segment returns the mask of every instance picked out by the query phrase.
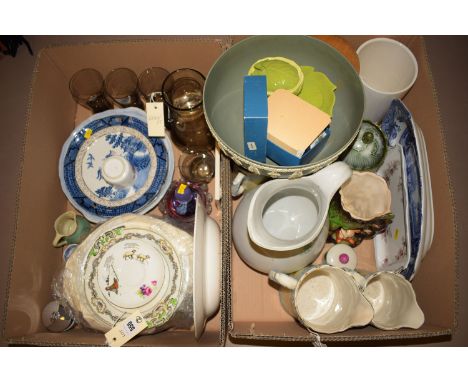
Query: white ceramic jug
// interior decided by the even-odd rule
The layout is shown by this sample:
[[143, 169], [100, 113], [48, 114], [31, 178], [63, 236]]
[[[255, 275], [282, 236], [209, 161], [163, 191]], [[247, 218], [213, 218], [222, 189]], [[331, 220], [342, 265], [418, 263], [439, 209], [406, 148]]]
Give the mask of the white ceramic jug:
[[294, 180], [280, 179], [272, 180], [258, 187], [250, 202], [247, 219], [247, 225], [250, 238], [255, 244], [268, 250], [281, 251], [289, 251], [304, 247], [314, 241], [321, 231], [327, 219], [329, 205], [332, 198], [343, 183], [351, 177], [352, 171], [345, 162], [336, 162], [312, 175]]
[[272, 270], [280, 272], [289, 273], [295, 272], [305, 267], [310, 264], [318, 257], [326, 242], [329, 225], [327, 220], [324, 224], [321, 231], [314, 241], [302, 248], [288, 251], [274, 251], [263, 248], [257, 245], [250, 239], [247, 227], [247, 216], [251, 200], [256, 190], [252, 190], [245, 194], [239, 205], [237, 207], [233, 219], [232, 231], [233, 241], [238, 254], [244, 262], [257, 271], [267, 274]]

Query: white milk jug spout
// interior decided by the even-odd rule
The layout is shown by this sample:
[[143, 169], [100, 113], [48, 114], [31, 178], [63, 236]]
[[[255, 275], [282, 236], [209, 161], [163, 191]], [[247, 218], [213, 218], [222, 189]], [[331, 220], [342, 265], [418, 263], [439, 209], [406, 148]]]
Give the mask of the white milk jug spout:
[[273, 251], [287, 251], [296, 250], [312, 243], [319, 235], [327, 219], [330, 200], [343, 183], [351, 177], [352, 171], [345, 162], [336, 162], [313, 175], [294, 180], [280, 179], [272, 180], [258, 187], [251, 200], [247, 218], [247, 224], [249, 236], [253, 243], [263, 248]]
[[341, 162], [336, 162], [328, 166], [316, 173], [310, 176], [306, 177], [306, 179], [310, 180], [319, 187], [322, 192], [329, 202], [330, 202], [334, 195], [340, 188], [352, 175], [352, 169], [345, 162], [339, 161]]

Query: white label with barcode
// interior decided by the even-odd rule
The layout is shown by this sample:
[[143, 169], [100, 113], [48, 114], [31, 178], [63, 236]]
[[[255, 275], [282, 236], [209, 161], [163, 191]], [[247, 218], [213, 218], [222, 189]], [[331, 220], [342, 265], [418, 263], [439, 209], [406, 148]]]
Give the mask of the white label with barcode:
[[118, 347], [123, 345], [138, 334], [147, 327], [147, 322], [138, 310], [124, 320], [116, 324], [109, 332], [105, 333], [106, 340], [109, 346]]

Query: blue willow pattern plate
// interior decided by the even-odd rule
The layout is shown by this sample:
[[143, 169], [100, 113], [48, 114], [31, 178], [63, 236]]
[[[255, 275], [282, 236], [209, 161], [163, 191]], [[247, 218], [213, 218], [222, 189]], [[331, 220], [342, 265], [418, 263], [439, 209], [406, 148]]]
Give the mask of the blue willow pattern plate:
[[[87, 197], [99, 204], [109, 207], [116, 207], [130, 203], [143, 195], [151, 186], [156, 172], [157, 158], [153, 147], [147, 138], [136, 130], [121, 126], [115, 126], [103, 129], [89, 138], [81, 147], [75, 161], [75, 176], [79, 187]], [[107, 183], [102, 174], [102, 167], [104, 160], [113, 156], [122, 156], [131, 164], [135, 174], [132, 184], [125, 188], [118, 188]]]
[[399, 100], [393, 100], [389, 109], [382, 122], [381, 127], [388, 138], [388, 143], [390, 147], [395, 147], [400, 144], [404, 158], [404, 177], [406, 181], [406, 188], [408, 207], [409, 220], [407, 225], [409, 228], [409, 243], [408, 247], [409, 257], [407, 264], [399, 271], [404, 277], [410, 280], [413, 278], [416, 271], [416, 261], [421, 254], [422, 217], [423, 197], [423, 183], [420, 159], [418, 156], [413, 121], [410, 113], [403, 103]]
[[[89, 220], [95, 222], [101, 222], [109, 218], [126, 213], [144, 213], [155, 206], [166, 191], [173, 173], [174, 165], [171, 143], [164, 138], [147, 137], [146, 115], [143, 111], [133, 108], [111, 110], [94, 115], [79, 125], [73, 132], [63, 146], [59, 166], [59, 174], [63, 191], [73, 206], [79, 210]], [[143, 135], [150, 143], [150, 147], [140, 148], [143, 152], [149, 149], [154, 151], [156, 158], [156, 168], [153, 178], [146, 191], [136, 199], [121, 205], [109, 205], [109, 200], [113, 200], [112, 190], [94, 190], [96, 198], [90, 196], [89, 190], [84, 190], [83, 184], [79, 184], [76, 175], [76, 167], [84, 164], [76, 161], [81, 148], [87, 141], [93, 135], [110, 128], [118, 130], [133, 129], [143, 142]], [[111, 146], [117, 142], [120, 134], [115, 137], [109, 137]], [[115, 200], [122, 199], [122, 194], [115, 196]], [[84, 160], [89, 162], [89, 158], [84, 155]]]

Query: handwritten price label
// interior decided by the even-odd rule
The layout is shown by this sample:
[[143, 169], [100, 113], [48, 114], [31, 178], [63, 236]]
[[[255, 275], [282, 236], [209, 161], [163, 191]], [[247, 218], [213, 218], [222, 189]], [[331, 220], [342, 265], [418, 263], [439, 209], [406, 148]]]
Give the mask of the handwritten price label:
[[124, 320], [120, 322], [109, 331], [105, 335], [108, 345], [114, 347], [119, 347], [123, 345], [138, 334], [147, 327], [146, 321], [138, 310]]
[[153, 137], [165, 137], [164, 110], [163, 102], [150, 102], [146, 104], [146, 108], [148, 127], [148, 136]]

